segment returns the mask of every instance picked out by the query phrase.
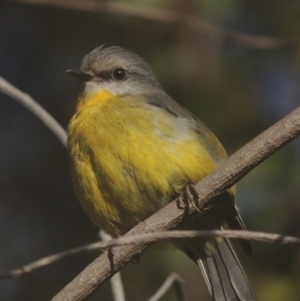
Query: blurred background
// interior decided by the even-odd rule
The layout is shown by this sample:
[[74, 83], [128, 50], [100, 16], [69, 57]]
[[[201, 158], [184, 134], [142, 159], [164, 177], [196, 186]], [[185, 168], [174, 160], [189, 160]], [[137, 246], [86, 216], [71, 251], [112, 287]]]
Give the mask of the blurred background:
[[[272, 37], [294, 37], [294, 47], [262, 47], [256, 44], [244, 46], [222, 37], [213, 36], [200, 29], [135, 17], [101, 12], [77, 11], [60, 7], [41, 6], [1, 0], [0, 7], [0, 75], [34, 98], [66, 128], [74, 110], [78, 82], [66, 74], [66, 69], [79, 67], [82, 57], [93, 48], [101, 44], [118, 45], [131, 49], [146, 59], [152, 66], [166, 91], [175, 99], [204, 121], [216, 133], [230, 155], [298, 106], [300, 102], [300, 52], [297, 46], [300, 26], [300, 2], [296, 0], [251, 0], [142, 0], [125, 1], [133, 8], [154, 7], [186, 13], [227, 30]], [[66, 150], [54, 135], [29, 111], [5, 95], [0, 94], [0, 270], [15, 268], [44, 256], [97, 241], [98, 233], [81, 208], [74, 193], [68, 169]], [[247, 226], [253, 230], [300, 236], [300, 205], [299, 201], [300, 159], [300, 140], [296, 139], [247, 175], [238, 185], [238, 203]], [[178, 272], [186, 281], [184, 287], [188, 300], [211, 300], [199, 270], [184, 254], [174, 250], [148, 251], [142, 254], [140, 264], [128, 264], [122, 271], [127, 300], [147, 300], [171, 272]], [[241, 258], [260, 300], [300, 300], [300, 249], [272, 244], [254, 243], [255, 255], [250, 259], [241, 254]], [[95, 253], [72, 257], [16, 279], [0, 281], [0, 300], [49, 300], [96, 257]], [[112, 300], [109, 283], [99, 289], [89, 300]], [[172, 289], [162, 300], [175, 300]]]

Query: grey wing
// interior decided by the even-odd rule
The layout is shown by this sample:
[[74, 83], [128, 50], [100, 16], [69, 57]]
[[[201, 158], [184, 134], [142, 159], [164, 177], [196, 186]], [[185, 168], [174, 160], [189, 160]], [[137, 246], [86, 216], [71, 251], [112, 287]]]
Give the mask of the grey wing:
[[190, 112], [179, 104], [173, 99], [164, 92], [163, 91], [158, 93], [154, 93], [150, 95], [145, 95], [145, 101], [150, 104], [157, 106], [166, 110], [177, 117], [183, 118], [188, 120], [192, 123], [200, 138], [203, 144], [214, 160], [218, 165], [228, 157], [226, 152], [216, 136], [212, 132], [207, 126]]
[[[219, 164], [227, 158], [227, 154], [217, 137], [213, 134], [207, 126], [191, 113], [180, 105], [174, 100], [170, 97], [164, 92], [154, 93], [148, 96], [146, 100], [147, 103], [157, 106], [166, 110], [170, 113], [178, 117], [187, 119], [194, 123], [195, 131], [197, 131], [199, 138], [216, 163]], [[222, 197], [224, 198], [224, 206], [223, 210], [228, 214], [225, 214], [227, 220], [226, 221], [229, 227], [233, 229], [242, 229], [247, 230], [241, 218], [236, 209], [235, 204], [235, 197], [231, 191], [226, 191]], [[245, 240], [239, 240], [239, 244], [247, 255], [251, 257], [252, 251], [252, 242]], [[224, 215], [224, 211], [221, 211], [221, 216]]]

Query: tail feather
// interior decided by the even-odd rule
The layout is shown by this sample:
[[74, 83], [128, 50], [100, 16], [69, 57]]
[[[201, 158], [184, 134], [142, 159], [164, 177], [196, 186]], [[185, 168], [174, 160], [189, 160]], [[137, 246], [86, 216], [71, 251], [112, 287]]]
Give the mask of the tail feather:
[[207, 257], [206, 259], [198, 260], [198, 264], [201, 269], [214, 300], [219, 301], [255, 301], [255, 294], [239, 261], [229, 241], [224, 238], [218, 245], [215, 254], [211, 257]]
[[[215, 217], [218, 224], [220, 223], [217, 221], [223, 221], [222, 220], [225, 215], [225, 224], [227, 224], [227, 228], [239, 230], [247, 230], [247, 229], [235, 205], [235, 200], [234, 202], [235, 197], [233, 194], [228, 191], [226, 191], [223, 195], [220, 203], [218, 204], [219, 208], [220, 209], [215, 212]], [[248, 257], [252, 256], [253, 250], [252, 243], [251, 241], [242, 239], [237, 240], [240, 246]], [[221, 222], [221, 226], [223, 223]]]

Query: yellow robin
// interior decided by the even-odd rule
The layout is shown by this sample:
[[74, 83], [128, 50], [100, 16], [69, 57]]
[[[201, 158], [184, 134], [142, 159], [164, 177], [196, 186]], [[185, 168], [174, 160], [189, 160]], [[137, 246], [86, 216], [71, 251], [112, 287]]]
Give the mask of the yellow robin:
[[[79, 79], [83, 84], [78, 100], [76, 112], [70, 122], [68, 129], [68, 150], [72, 178], [77, 195], [84, 209], [94, 224], [113, 237], [119, 237], [177, 197], [189, 183], [196, 183], [216, 168], [218, 164], [227, 158], [226, 152], [214, 134], [198, 119], [172, 99], [162, 88], [150, 66], [140, 57], [133, 52], [117, 46], [104, 48], [100, 45], [85, 56], [79, 69], [68, 70], [68, 73]], [[211, 294], [215, 301], [255, 300], [255, 294], [228, 239], [195, 239], [177, 242], [175, 246], [183, 251], [199, 265]], [[197, 229], [201, 230], [226, 228], [246, 229], [235, 207], [235, 186], [222, 196], [218, 205], [182, 225], [181, 229]], [[251, 256], [252, 250], [251, 242], [239, 241], [246, 254]]]

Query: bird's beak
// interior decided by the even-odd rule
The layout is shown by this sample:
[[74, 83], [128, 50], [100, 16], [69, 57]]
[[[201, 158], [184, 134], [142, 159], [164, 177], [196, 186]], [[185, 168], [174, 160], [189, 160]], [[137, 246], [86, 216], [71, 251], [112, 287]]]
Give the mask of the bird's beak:
[[67, 73], [79, 79], [79, 80], [87, 82], [91, 80], [94, 76], [93, 74], [83, 71], [79, 69], [69, 69], [71, 70], [67, 70]]

